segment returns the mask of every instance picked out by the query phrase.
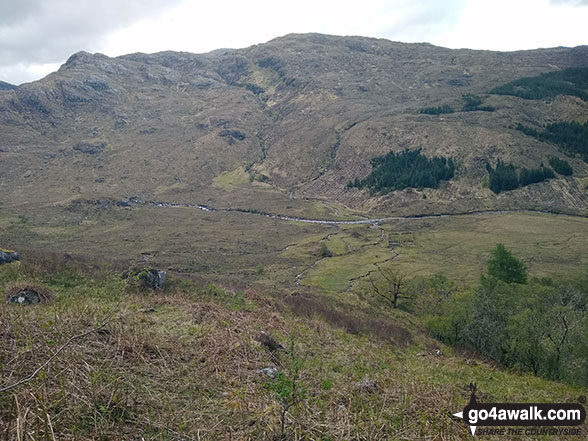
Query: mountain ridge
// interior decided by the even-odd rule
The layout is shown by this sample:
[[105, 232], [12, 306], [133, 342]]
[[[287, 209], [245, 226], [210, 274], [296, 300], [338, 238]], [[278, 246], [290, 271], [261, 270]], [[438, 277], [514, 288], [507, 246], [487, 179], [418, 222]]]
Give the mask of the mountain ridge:
[[[566, 158], [555, 146], [532, 139], [511, 128], [518, 122], [538, 127], [556, 119], [584, 121], [588, 114], [583, 100], [562, 96], [530, 106], [520, 98], [486, 94], [490, 89], [522, 77], [565, 68], [588, 66], [588, 47], [540, 49], [507, 53], [443, 48], [424, 43], [401, 43], [362, 37], [340, 37], [317, 34], [292, 34], [244, 49], [219, 49], [205, 54], [165, 51], [153, 54], [129, 54], [113, 58], [81, 51], [71, 56], [57, 71], [38, 81], [23, 85], [0, 96], [0, 124], [5, 135], [1, 145], [5, 179], [0, 203], [10, 207], [25, 200], [34, 204], [55, 203], [98, 195], [118, 198], [135, 194], [148, 199], [156, 195], [177, 202], [213, 203], [220, 205], [240, 204], [255, 209], [267, 209], [266, 197], [284, 209], [293, 199], [333, 201], [363, 212], [418, 214], [486, 209], [525, 208], [585, 213], [588, 201], [582, 186], [588, 171], [585, 162], [572, 158], [575, 175], [496, 195], [483, 187], [484, 163], [507, 159], [519, 166], [536, 166], [554, 156]], [[372, 157], [405, 149], [421, 148], [427, 156], [459, 157], [462, 162], [454, 180], [437, 189], [401, 190], [382, 196], [345, 188], [351, 179], [368, 175]], [[435, 116], [418, 114], [420, 108], [445, 104], [460, 108], [462, 94], [483, 95], [484, 103], [496, 108], [495, 112], [459, 112]]]

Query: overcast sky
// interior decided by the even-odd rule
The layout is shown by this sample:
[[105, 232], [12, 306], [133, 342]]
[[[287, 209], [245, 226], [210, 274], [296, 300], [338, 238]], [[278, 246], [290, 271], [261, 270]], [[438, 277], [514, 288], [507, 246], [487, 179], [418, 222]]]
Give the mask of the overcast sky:
[[165, 50], [179, 50], [199, 53], [221, 48], [240, 48], [263, 42], [288, 33], [316, 32], [340, 35], [360, 35], [406, 42], [428, 42], [445, 47], [502, 50], [532, 49], [543, 47], [588, 45], [588, 0], [354, 0], [298, 0], [292, 3], [275, 0], [218, 0], [208, 1], [186, 0], [0, 0], [0, 80], [16, 84], [38, 79], [55, 70], [72, 54], [81, 50], [115, 56], [133, 52], [155, 52]]

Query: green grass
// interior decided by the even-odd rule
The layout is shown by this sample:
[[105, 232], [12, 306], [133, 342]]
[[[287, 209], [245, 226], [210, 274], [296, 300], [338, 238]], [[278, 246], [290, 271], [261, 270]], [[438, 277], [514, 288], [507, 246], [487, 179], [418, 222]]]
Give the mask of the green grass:
[[[588, 263], [586, 230], [588, 226], [588, 218], [526, 213], [457, 216], [438, 218], [405, 220], [383, 225], [384, 237], [381, 229], [365, 225], [343, 226], [304, 224], [274, 220], [250, 214], [236, 213], [207, 213], [196, 209], [145, 207], [104, 210], [90, 206], [81, 206], [68, 212], [56, 207], [34, 214], [0, 217], [0, 241], [3, 247], [22, 251], [33, 247], [40, 250], [66, 252], [76, 256], [87, 255], [106, 260], [119, 259], [127, 262], [138, 261], [180, 272], [193, 273], [211, 280], [246, 287], [251, 284], [274, 289], [292, 289], [296, 275], [307, 269], [301, 281], [304, 286], [334, 292], [346, 290], [351, 279], [375, 269], [374, 264], [397, 255], [391, 262], [410, 275], [426, 275], [441, 272], [452, 279], [470, 283], [476, 281], [483, 270], [489, 252], [497, 242], [502, 242], [527, 264], [531, 275], [563, 275], [581, 271]], [[320, 251], [321, 243], [325, 240], [334, 257], [321, 260]], [[257, 265], [263, 265], [264, 273], [258, 274]], [[389, 239], [393, 248], [387, 248]]]
[[[330, 237], [328, 243], [337, 256], [318, 261], [303, 277], [301, 284], [331, 292], [345, 292], [349, 286], [350, 280], [377, 268], [374, 264], [392, 258], [386, 265], [394, 265], [410, 277], [431, 275], [440, 272], [451, 279], [467, 283], [476, 282], [485, 268], [490, 250], [499, 242], [503, 243], [528, 266], [531, 276], [556, 276], [581, 272], [588, 264], [588, 238], [584, 233], [588, 227], [588, 219], [544, 214], [511, 213], [496, 215], [475, 215], [433, 219], [404, 221], [400, 224], [387, 224], [383, 226], [386, 233], [384, 240], [380, 239], [380, 233], [374, 229], [341, 229]], [[352, 252], [344, 252], [343, 243], [350, 244]], [[389, 237], [392, 248], [387, 247]]]

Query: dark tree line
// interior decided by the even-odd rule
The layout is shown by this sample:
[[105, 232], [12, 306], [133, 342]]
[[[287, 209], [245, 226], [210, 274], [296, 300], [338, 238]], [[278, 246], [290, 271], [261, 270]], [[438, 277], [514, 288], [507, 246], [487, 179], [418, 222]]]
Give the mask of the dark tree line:
[[436, 107], [427, 107], [420, 109], [419, 113], [432, 115], [453, 113], [454, 111], [449, 105], [445, 104], [444, 105]]
[[492, 112], [496, 109], [491, 106], [482, 106], [483, 102], [482, 98], [476, 95], [472, 94], [463, 94], [462, 98], [464, 102], [462, 109], [463, 112], [476, 111], [485, 111]]
[[[462, 95], [463, 103], [461, 110], [462, 112], [479, 111], [484, 111], [491, 112], [495, 111], [495, 108], [491, 106], [482, 106], [484, 100], [479, 96], [473, 94], [467, 93]], [[454, 113], [454, 109], [448, 105], [445, 104], [440, 106], [434, 107], [427, 107], [419, 109], [419, 113], [433, 115]]]
[[515, 189], [519, 187], [519, 183], [517, 173], [514, 165], [504, 163], [500, 159], [494, 169], [490, 164], [485, 165], [489, 174], [489, 187], [493, 192], [497, 194], [501, 192]]
[[565, 160], [560, 159], [556, 157], [552, 157], [549, 161], [549, 163], [554, 170], [558, 173], [565, 176], [570, 176], [573, 174], [573, 170], [570, 164]]
[[546, 126], [544, 130], [538, 130], [518, 124], [516, 128], [525, 134], [536, 138], [542, 141], [550, 142], [557, 145], [566, 152], [573, 154], [578, 154], [582, 157], [584, 161], [588, 162], [588, 121], [583, 124], [576, 122], [562, 122], [552, 123]]
[[395, 190], [401, 190], [408, 187], [417, 188], [438, 188], [440, 181], [453, 179], [455, 166], [452, 158], [434, 157], [429, 159], [418, 150], [405, 150], [399, 153], [391, 152], [383, 156], [372, 158], [372, 171], [366, 178], [361, 180], [357, 178], [349, 182], [347, 187], [368, 188], [372, 194], [378, 192], [382, 194]]
[[586, 90], [588, 87], [588, 68], [569, 68], [561, 71], [545, 73], [535, 77], [525, 77], [492, 89], [490, 93], [495, 94], [516, 96], [526, 99], [541, 99], [554, 97], [558, 95], [569, 95], [576, 96], [588, 102], [588, 94]]
[[489, 174], [489, 188], [496, 194], [505, 191], [513, 190], [519, 187], [541, 182], [556, 177], [552, 169], [543, 166], [533, 169], [522, 168], [518, 174], [514, 165], [505, 163], [499, 160], [495, 168], [488, 164], [485, 165]]
[[546, 180], [555, 178], [555, 174], [551, 168], [545, 167], [539, 167], [541, 168], [531, 169], [524, 168], [520, 170], [519, 175], [519, 182], [520, 186], [526, 186], [534, 183], [538, 183]]

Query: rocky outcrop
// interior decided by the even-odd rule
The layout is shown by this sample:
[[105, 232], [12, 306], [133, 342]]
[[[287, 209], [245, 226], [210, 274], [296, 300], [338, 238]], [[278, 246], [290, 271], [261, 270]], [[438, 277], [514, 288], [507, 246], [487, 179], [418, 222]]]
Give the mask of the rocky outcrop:
[[18, 253], [13, 251], [4, 250], [0, 249], [0, 264], [11, 263], [11, 262], [20, 260], [20, 257]]
[[154, 290], [159, 290], [163, 289], [167, 279], [167, 273], [164, 271], [160, 271], [154, 268], [150, 268], [152, 269], [145, 270], [139, 273], [138, 277], [141, 282], [143, 287], [148, 288]]
[[230, 145], [234, 144], [234, 142], [238, 141], [242, 141], [246, 139], [246, 135], [242, 132], [238, 130], [224, 130], [219, 133], [219, 137], [220, 136], [226, 139]]
[[37, 292], [30, 290], [23, 290], [9, 297], [8, 301], [9, 303], [26, 304], [33, 304], [40, 303], [40, 298]]
[[97, 143], [83, 142], [79, 142], [72, 147], [74, 150], [85, 154], [94, 155], [101, 153], [107, 144], [103, 142]]
[[147, 290], [160, 290], [164, 288], [167, 280], [167, 274], [165, 271], [161, 271], [155, 268], [146, 268], [141, 270], [132, 269], [125, 271], [122, 275], [122, 279], [135, 279], [139, 284], [139, 288], [144, 291]]

